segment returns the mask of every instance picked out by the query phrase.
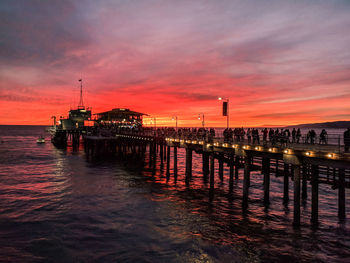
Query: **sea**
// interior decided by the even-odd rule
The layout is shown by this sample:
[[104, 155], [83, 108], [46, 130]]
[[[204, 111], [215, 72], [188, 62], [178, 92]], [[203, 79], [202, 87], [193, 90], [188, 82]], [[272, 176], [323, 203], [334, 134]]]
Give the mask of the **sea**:
[[[320, 184], [319, 189], [319, 228], [311, 227], [311, 187], [308, 183], [308, 199], [301, 204], [301, 228], [293, 228], [293, 186], [290, 180], [290, 202], [283, 205], [283, 177], [271, 176], [270, 193], [270, 206], [266, 209], [263, 204], [263, 184], [261, 172], [252, 172], [248, 211], [242, 211], [242, 170], [234, 183], [233, 192], [229, 193], [228, 178], [228, 167], [225, 166], [224, 181], [220, 181], [216, 173], [214, 194], [210, 194], [208, 182], [204, 181], [201, 172], [201, 157], [193, 153], [193, 176], [188, 185], [185, 181], [184, 151], [179, 148], [178, 175], [176, 179], [172, 173], [168, 179], [158, 163], [156, 174], [140, 162], [110, 158], [93, 162], [87, 160], [82, 146], [74, 150], [70, 147], [59, 149], [53, 146], [44, 126], [0, 126], [0, 262], [180, 262], [350, 262], [350, 190], [346, 189], [346, 221], [339, 221], [337, 214], [337, 192], [329, 185]], [[36, 140], [41, 133], [46, 136], [46, 144], [37, 144]]]

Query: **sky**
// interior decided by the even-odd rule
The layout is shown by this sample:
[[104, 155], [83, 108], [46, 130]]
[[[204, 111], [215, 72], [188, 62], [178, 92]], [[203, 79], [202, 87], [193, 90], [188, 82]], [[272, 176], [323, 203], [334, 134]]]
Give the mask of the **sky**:
[[192, 1], [188, 0], [98, 0], [1, 0], [0, 8], [0, 124], [51, 124], [51, 116], [67, 116], [69, 110], [76, 107], [79, 101], [79, 79], [83, 78], [85, 106], [92, 107], [93, 114], [115, 108], [126, 108], [148, 114], [144, 121], [148, 124], [150, 118], [156, 118], [158, 125], [175, 126], [172, 117], [178, 116], [178, 126], [201, 126], [198, 114], [205, 114], [205, 126], [218, 127], [226, 125], [226, 117], [222, 116], [222, 102], [217, 100], [219, 96], [229, 99], [230, 126], [274, 126], [342, 120], [350, 120], [350, 1], [320, 0], [295, 1], [249, 0]]

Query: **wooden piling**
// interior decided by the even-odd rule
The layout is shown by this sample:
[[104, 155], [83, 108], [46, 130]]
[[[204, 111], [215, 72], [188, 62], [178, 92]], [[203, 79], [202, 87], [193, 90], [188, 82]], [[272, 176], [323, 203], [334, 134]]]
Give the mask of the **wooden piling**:
[[187, 179], [191, 178], [192, 174], [192, 149], [188, 148], [186, 148], [186, 170], [185, 175], [186, 173], [186, 179]]
[[229, 191], [232, 192], [233, 188], [233, 184], [234, 168], [234, 156], [235, 155], [231, 154], [229, 156]]
[[212, 153], [210, 156], [210, 189], [214, 189], [214, 182], [215, 166], [215, 161], [214, 156]]
[[304, 163], [302, 167], [302, 199], [305, 200], [307, 199], [307, 175], [308, 171], [307, 169], [307, 165]]
[[177, 176], [177, 171], [178, 173], [177, 166], [177, 148], [178, 147], [174, 146], [174, 157], [173, 155], [174, 163], [174, 176]]
[[209, 153], [205, 152], [203, 152], [202, 155], [202, 167], [203, 175], [206, 179], [208, 177], [209, 173]]
[[284, 175], [284, 188], [283, 197], [283, 201], [285, 204], [288, 203], [289, 199], [289, 178], [288, 169], [287, 172], [285, 168]]
[[293, 225], [298, 227], [299, 225], [300, 227], [300, 165], [295, 165], [294, 168], [294, 212]]
[[243, 196], [242, 205], [244, 209], [247, 208], [248, 204], [249, 182], [250, 184], [250, 166], [249, 161], [250, 163], [250, 158], [249, 156], [245, 156], [244, 159], [244, 172], [243, 189]]
[[219, 177], [222, 182], [223, 180], [223, 166], [224, 162], [223, 161], [224, 155], [223, 153], [219, 153]]
[[164, 162], [163, 164], [164, 160], [163, 162], [164, 158], [163, 148], [164, 149], [162, 142], [160, 145], [160, 151], [159, 155], [160, 155], [161, 166], [163, 167], [163, 166]]
[[235, 179], [239, 179], [239, 170], [240, 162], [240, 158], [237, 154], [235, 157]]
[[312, 186], [312, 208], [311, 221], [313, 225], [317, 225], [318, 223], [318, 191], [319, 193], [318, 184], [318, 179], [319, 175], [318, 166], [313, 164], [311, 170], [312, 174], [311, 182]]
[[[167, 146], [167, 150], [166, 163], [166, 176], [169, 177], [170, 175], [170, 149], [171, 151], [170, 146]], [[160, 149], [164, 148], [162, 147], [162, 145]]]
[[270, 159], [268, 158], [263, 158], [263, 164], [264, 170], [263, 168], [264, 180], [264, 204], [267, 205], [268, 205], [270, 201], [269, 201], [270, 183]]
[[156, 143], [153, 143], [153, 147], [151, 148], [153, 148], [152, 155], [153, 159], [152, 157], [153, 161], [152, 162], [153, 167], [152, 170], [152, 174], [155, 175], [156, 171], [157, 154], [156, 151]]
[[346, 216], [345, 209], [345, 170], [343, 169], [339, 169], [338, 172], [338, 182], [339, 186], [338, 191], [338, 216], [340, 220], [344, 220]]

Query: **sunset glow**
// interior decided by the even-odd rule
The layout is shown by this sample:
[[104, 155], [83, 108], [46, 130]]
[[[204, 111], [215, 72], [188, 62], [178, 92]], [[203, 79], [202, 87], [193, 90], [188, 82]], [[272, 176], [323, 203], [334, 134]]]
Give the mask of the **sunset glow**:
[[157, 125], [176, 126], [172, 116], [178, 116], [178, 126], [202, 126], [202, 120], [197, 120], [200, 113], [205, 114], [205, 126], [226, 127], [226, 118], [222, 116], [222, 102], [216, 99], [221, 96], [230, 100], [230, 126], [274, 126], [326, 121], [349, 120], [350, 104], [350, 5], [348, 1], [165, 1], [158, 0], [142, 1], [4, 1], [0, 2], [1, 21], [0, 28], [2, 37], [0, 52], [0, 124], [51, 124], [51, 115], [66, 116], [70, 108], [75, 108], [79, 101], [79, 79], [83, 77], [85, 106], [91, 106], [94, 114], [114, 108], [127, 108], [149, 114], [145, 119], [145, 125], [153, 125], [150, 118], [156, 118]]

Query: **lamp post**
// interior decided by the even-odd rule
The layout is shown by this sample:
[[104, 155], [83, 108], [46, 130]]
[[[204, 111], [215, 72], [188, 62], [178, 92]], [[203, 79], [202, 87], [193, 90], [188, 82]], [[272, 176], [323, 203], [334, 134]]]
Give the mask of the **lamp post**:
[[200, 113], [198, 116], [198, 120], [202, 120], [202, 126], [204, 129], [205, 125], [205, 122], [204, 113]]
[[[225, 98], [219, 97], [218, 100], [223, 100], [221, 101], [226, 102], [227, 107], [226, 110], [227, 124], [227, 128], [229, 128], [229, 98]], [[225, 116], [225, 112], [223, 110], [223, 116]]]
[[175, 120], [176, 124], [176, 132], [178, 129], [178, 117], [177, 116], [173, 116], [172, 119], [173, 120]]

